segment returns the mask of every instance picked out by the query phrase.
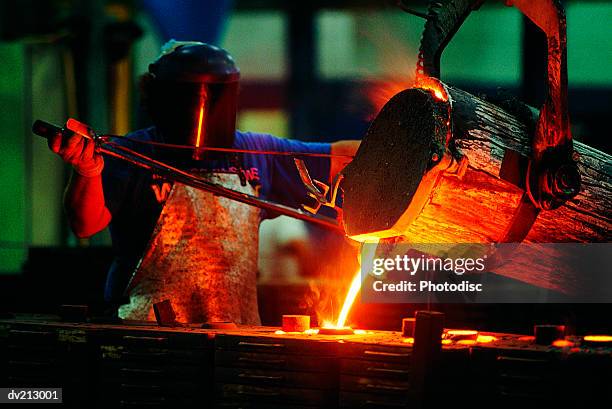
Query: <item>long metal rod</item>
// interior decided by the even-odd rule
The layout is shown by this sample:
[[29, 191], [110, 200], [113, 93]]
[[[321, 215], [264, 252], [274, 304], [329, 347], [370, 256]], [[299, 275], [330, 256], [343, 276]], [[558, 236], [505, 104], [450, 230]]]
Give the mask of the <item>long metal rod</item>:
[[215, 152], [236, 153], [245, 153], [258, 155], [262, 155], [304, 157], [344, 158], [354, 158], [354, 155], [308, 152], [288, 151], [268, 151], [248, 149], [208, 147], [202, 147], [196, 148], [190, 145], [182, 145], [151, 141], [145, 141], [126, 136], [110, 135], [102, 135], [97, 137], [102, 141], [107, 142], [111, 142], [111, 139], [115, 139], [126, 140], [134, 143], [172, 149], [194, 150]]
[[[218, 184], [203, 180], [189, 173], [161, 162], [113, 142], [100, 140], [88, 126], [70, 118], [67, 123], [67, 127], [85, 138], [94, 140], [96, 144], [96, 151], [101, 154], [119, 159], [137, 167], [145, 169], [171, 180], [197, 189], [202, 190], [246, 204], [254, 206], [283, 215], [316, 224], [322, 227], [344, 233], [343, 229], [335, 219], [323, 216], [315, 216], [304, 211], [263, 199], [251, 195], [226, 188]], [[32, 132], [46, 138], [65, 131], [62, 128], [42, 120], [38, 120], [33, 123]]]
[[151, 171], [170, 180], [198, 189], [202, 190], [246, 204], [254, 206], [283, 215], [316, 224], [329, 229], [344, 232], [335, 219], [323, 216], [314, 216], [304, 211], [263, 199], [251, 195], [226, 188], [218, 184], [198, 178], [191, 174], [158, 161], [119, 145], [106, 143], [103, 143], [98, 146], [98, 152], [127, 162], [132, 165]]

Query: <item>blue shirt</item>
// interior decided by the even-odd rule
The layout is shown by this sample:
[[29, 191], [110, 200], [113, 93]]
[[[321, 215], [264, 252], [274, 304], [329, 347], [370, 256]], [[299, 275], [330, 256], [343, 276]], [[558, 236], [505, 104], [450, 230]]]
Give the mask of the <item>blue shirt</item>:
[[[110, 230], [115, 258], [107, 277], [105, 292], [106, 301], [113, 304], [120, 304], [127, 302], [124, 293], [131, 276], [145, 250], [161, 211], [165, 199], [170, 190], [170, 184], [145, 170], [118, 159], [106, 158], [104, 171], [102, 175], [105, 200], [105, 204], [112, 215]], [[240, 170], [261, 198], [271, 200], [291, 207], [298, 208], [309, 200], [294, 163], [293, 156], [268, 155], [241, 153], [242, 161]], [[330, 154], [330, 143], [307, 143], [295, 140], [278, 138], [271, 135], [237, 131], [233, 148], [260, 151], [302, 152]], [[302, 157], [313, 179], [329, 182], [330, 159], [326, 157]], [[235, 164], [227, 160], [218, 160], [198, 163], [199, 168], [221, 171], [236, 172]], [[159, 141], [155, 127], [132, 132], [128, 137], [140, 141]], [[118, 139], [117, 143], [145, 154], [152, 154], [155, 148], [149, 145]], [[262, 210], [260, 214], [262, 219], [278, 216]]]

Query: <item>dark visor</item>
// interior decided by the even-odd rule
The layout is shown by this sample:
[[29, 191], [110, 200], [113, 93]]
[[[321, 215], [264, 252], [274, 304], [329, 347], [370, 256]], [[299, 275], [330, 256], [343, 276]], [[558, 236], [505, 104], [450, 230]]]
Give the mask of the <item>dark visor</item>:
[[165, 143], [194, 147], [192, 151], [184, 150], [183, 157], [187, 151], [192, 159], [200, 159], [204, 158], [205, 147], [212, 147], [229, 148], [233, 146], [235, 128], [238, 82], [216, 83], [154, 81], [150, 91], [150, 110], [155, 123]]

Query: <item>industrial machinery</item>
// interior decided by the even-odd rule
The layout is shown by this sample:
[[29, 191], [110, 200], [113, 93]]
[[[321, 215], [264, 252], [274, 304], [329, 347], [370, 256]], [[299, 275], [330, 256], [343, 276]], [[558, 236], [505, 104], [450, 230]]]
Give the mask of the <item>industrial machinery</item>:
[[559, 2], [552, 0], [538, 2], [520, 1], [511, 2], [545, 33], [548, 42], [546, 98], [539, 111], [514, 99], [507, 98], [495, 104], [439, 81], [441, 53], [469, 14], [481, 5], [483, 1], [458, 0], [430, 5], [421, 44], [415, 86], [397, 94], [384, 106], [365, 136], [355, 158], [344, 170], [344, 189], [343, 225], [348, 236], [358, 240], [377, 239], [402, 236], [415, 243], [442, 243], [559, 242], [605, 242], [610, 240], [610, 207], [599, 204], [609, 202], [610, 156], [572, 140], [567, 104], [566, 28], [564, 11]]
[[[456, 407], [581, 406], [606, 401], [612, 368], [612, 335], [573, 335], [562, 326], [537, 325], [532, 335], [480, 332], [477, 328], [445, 329], [442, 313], [421, 311], [405, 321], [403, 331], [354, 330], [344, 326], [310, 329], [308, 320], [288, 316], [286, 328], [242, 326], [213, 329], [175, 323], [173, 314], [162, 322], [125, 322], [121, 324], [72, 323], [49, 319], [15, 318], [0, 321], [1, 366], [6, 383], [24, 385], [65, 385], [66, 402], [80, 408], [95, 395], [100, 407], [147, 407], [290, 408], [373, 408]], [[44, 136], [68, 130], [96, 140], [99, 151], [191, 187], [344, 232], [349, 237], [357, 241], [404, 240], [418, 243], [609, 242], [611, 229], [610, 198], [612, 172], [610, 156], [571, 139], [567, 106], [567, 77], [564, 11], [556, 0], [537, 1], [516, 0], [512, 3], [546, 33], [548, 44], [547, 98], [539, 111], [515, 100], [487, 101], [440, 81], [440, 55], [467, 16], [483, 2], [479, 0], [454, 0], [430, 5], [420, 50], [416, 85], [397, 94], [387, 103], [371, 125], [355, 157], [330, 186], [311, 179], [298, 152], [284, 153], [296, 157], [296, 170], [316, 204], [294, 209], [220, 186], [114, 143], [113, 136], [100, 136], [84, 125], [70, 119], [64, 130], [38, 120], [33, 132]], [[343, 195], [342, 222], [316, 214], [323, 205], [339, 210], [336, 200]], [[351, 292], [353, 301], [361, 283], [358, 275]], [[546, 266], [534, 265], [540, 274]]]

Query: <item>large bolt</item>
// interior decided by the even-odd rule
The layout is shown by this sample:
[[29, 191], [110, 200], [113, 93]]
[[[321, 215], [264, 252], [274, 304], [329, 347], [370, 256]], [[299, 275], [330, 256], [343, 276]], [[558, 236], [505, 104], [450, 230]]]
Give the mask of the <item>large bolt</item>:
[[553, 195], [558, 198], [563, 199], [568, 199], [573, 197], [579, 192], [580, 186], [580, 175], [576, 167], [571, 165], [563, 165], [556, 170], [553, 175], [553, 180], [551, 186]]

